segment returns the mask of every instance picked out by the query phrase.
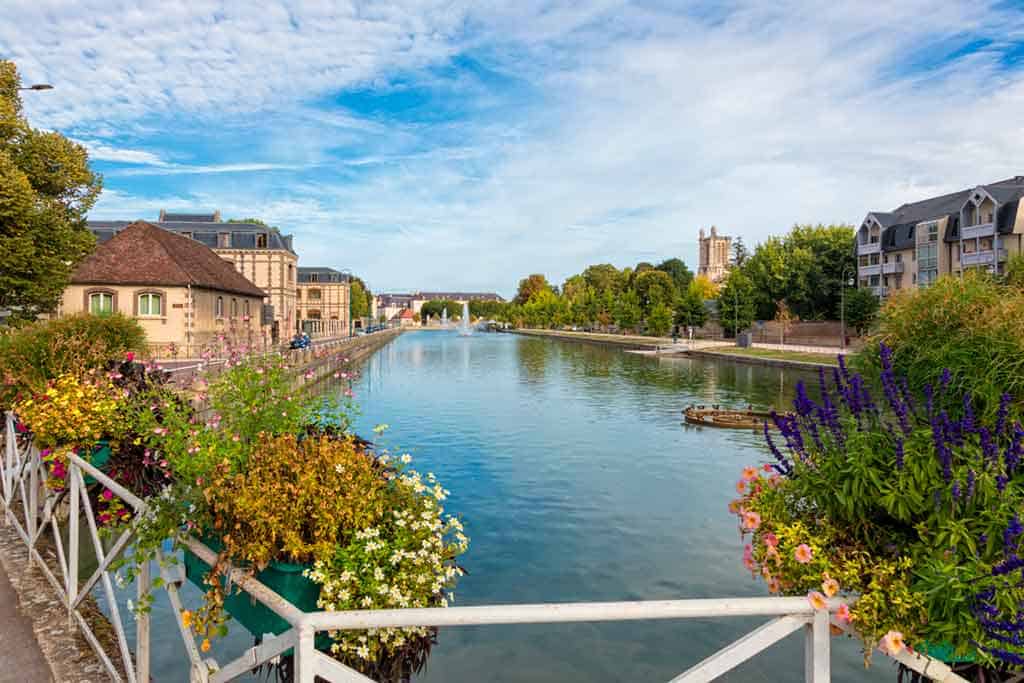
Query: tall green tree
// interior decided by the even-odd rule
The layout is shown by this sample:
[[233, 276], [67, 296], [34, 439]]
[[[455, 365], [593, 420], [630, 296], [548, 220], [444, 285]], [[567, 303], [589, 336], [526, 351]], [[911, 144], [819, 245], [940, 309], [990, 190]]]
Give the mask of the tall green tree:
[[369, 317], [371, 310], [371, 302], [372, 294], [363, 281], [359, 278], [354, 277], [351, 282], [350, 299], [351, 314], [353, 319]]
[[620, 329], [627, 330], [633, 330], [638, 326], [642, 318], [642, 311], [639, 298], [634, 290], [629, 289], [615, 301], [612, 315], [615, 323]]
[[729, 275], [720, 290], [718, 300], [719, 322], [728, 334], [733, 334], [750, 326], [755, 319], [756, 307], [754, 285], [742, 270], [733, 270]]
[[634, 288], [639, 299], [641, 308], [645, 317], [650, 314], [656, 306], [661, 305], [671, 306], [679, 294], [672, 279], [665, 271], [653, 269], [640, 272], [636, 275]]
[[749, 252], [746, 247], [741, 236], [737, 236], [732, 243], [731, 249], [732, 253], [731, 258], [733, 267], [743, 267], [746, 261], [749, 257]]
[[671, 328], [673, 321], [673, 311], [670, 307], [663, 303], [658, 303], [653, 308], [646, 320], [647, 326], [647, 332], [649, 335], [662, 337], [667, 335]]
[[553, 289], [543, 274], [532, 274], [527, 277], [520, 280], [516, 295], [514, 302], [521, 305], [525, 304], [535, 295], [541, 292], [553, 292]]
[[11, 322], [24, 322], [55, 309], [75, 267], [94, 247], [95, 241], [85, 222], [86, 214], [96, 201], [102, 188], [102, 178], [90, 170], [85, 149], [56, 132], [44, 132], [32, 128], [24, 116], [18, 91], [20, 80], [13, 62], [0, 60], [0, 310], [9, 311]]
[[616, 293], [622, 290], [625, 284], [626, 279], [621, 271], [611, 264], [598, 264], [587, 267], [582, 274], [588, 285], [592, 287], [598, 294], [602, 295], [606, 292]]
[[869, 289], [861, 288], [847, 290], [845, 294], [845, 319], [848, 330], [854, 330], [859, 336], [868, 331], [876, 319], [880, 306], [880, 300]]
[[688, 287], [693, 278], [693, 274], [682, 260], [678, 258], [671, 258], [663, 261], [656, 266], [656, 269], [666, 273], [670, 276], [678, 293], [684, 292]]
[[696, 287], [689, 287], [679, 298], [676, 308], [676, 313], [675, 322], [680, 325], [698, 327], [704, 325], [707, 319], [707, 310], [704, 304], [704, 300]]

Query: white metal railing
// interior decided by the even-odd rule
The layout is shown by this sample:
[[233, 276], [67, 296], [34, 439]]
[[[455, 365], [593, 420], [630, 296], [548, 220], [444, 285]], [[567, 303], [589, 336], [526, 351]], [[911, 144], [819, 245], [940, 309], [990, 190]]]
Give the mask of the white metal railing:
[[995, 225], [991, 222], [970, 226], [963, 226], [961, 229], [962, 235], [962, 239], [968, 239], [991, 236], [995, 234]]
[[882, 271], [882, 267], [881, 264], [873, 264], [865, 266], [858, 266], [858, 277], [868, 277], [874, 275], [880, 275]]
[[859, 242], [857, 245], [857, 254], [865, 254], [880, 253], [881, 249], [881, 242]]
[[[829, 618], [840, 602], [830, 601], [828, 610], [814, 610], [804, 597], [729, 598], [645, 601], [500, 605], [464, 607], [304, 613], [258, 580], [238, 569], [230, 570], [228, 579], [292, 626], [280, 635], [270, 636], [223, 666], [212, 658], [203, 659], [189, 628], [183, 622], [179, 589], [185, 578], [182, 565], [163, 562], [162, 552], [157, 554], [159, 573], [189, 660], [192, 683], [221, 683], [234, 680], [294, 647], [296, 683], [313, 683], [316, 676], [331, 682], [372, 680], [315, 649], [315, 637], [320, 632], [389, 627], [434, 626], [472, 626], [502, 624], [543, 624], [764, 616], [769, 621], [672, 679], [673, 683], [694, 683], [714, 680], [797, 630], [804, 632], [805, 680], [814, 683], [830, 682], [830, 626], [846, 627]], [[133, 529], [125, 530], [107, 551], [101, 542], [86, 488], [85, 475], [93, 477], [138, 514], [145, 513], [146, 503], [79, 456], [70, 453], [68, 467], [69, 495], [65, 496], [45, 487], [46, 468], [38, 450], [30, 444], [19, 445], [12, 413], [7, 414], [2, 478], [3, 517], [28, 547], [30, 562], [44, 574], [113, 681], [149, 682], [151, 645], [150, 616], [145, 613], [133, 615], [137, 622], [134, 653], [129, 645], [109, 566], [133, 540]], [[83, 599], [99, 586], [103, 591], [116, 637], [117, 653], [106, 652], [81, 612]], [[967, 683], [942, 662], [904, 651], [894, 658], [938, 682]], [[82, 583], [78, 574], [82, 541], [79, 531], [83, 516], [99, 567]], [[51, 531], [56, 549], [57, 574], [42, 556], [36, 545], [47, 530]], [[215, 564], [216, 552], [189, 536], [181, 542], [207, 564]], [[149, 567], [142, 567], [136, 583], [139, 597], [153, 589]], [[68, 524], [68, 548], [64, 547], [60, 524]], [[166, 643], [166, 633], [157, 641]]]

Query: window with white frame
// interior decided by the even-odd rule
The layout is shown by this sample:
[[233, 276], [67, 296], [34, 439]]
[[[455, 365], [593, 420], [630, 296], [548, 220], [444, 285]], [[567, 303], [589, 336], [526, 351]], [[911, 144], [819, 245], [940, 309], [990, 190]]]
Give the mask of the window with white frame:
[[218, 296], [216, 300], [215, 311], [215, 318], [223, 318], [224, 312], [224, 304], [223, 297]]
[[137, 301], [137, 314], [140, 316], [159, 316], [163, 314], [162, 303], [162, 295], [158, 293], [146, 292], [138, 294]]
[[106, 292], [94, 292], [89, 294], [88, 300], [89, 302], [89, 312], [95, 315], [109, 314], [114, 312], [114, 297], [112, 293]]

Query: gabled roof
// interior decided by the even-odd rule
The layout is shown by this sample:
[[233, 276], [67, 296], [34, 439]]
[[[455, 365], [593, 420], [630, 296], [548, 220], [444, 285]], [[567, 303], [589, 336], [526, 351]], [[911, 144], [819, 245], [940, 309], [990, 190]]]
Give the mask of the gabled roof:
[[132, 285], [171, 287], [176, 286], [192, 286], [263, 298], [265, 293], [209, 248], [198, 242], [143, 221], [136, 221], [121, 229], [118, 233], [99, 245], [75, 270], [70, 282], [77, 284]]
[[[349, 277], [348, 275], [330, 267], [309, 267], [299, 266], [297, 269], [297, 283], [302, 284], [341, 283], [347, 282]], [[315, 281], [310, 277], [316, 275]]]
[[[267, 234], [267, 250], [284, 250], [294, 253], [291, 235], [282, 235], [279, 230], [255, 223], [234, 223], [230, 222], [189, 220], [185, 221], [169, 221], [154, 221], [151, 224], [166, 230], [178, 233], [187, 233], [195, 240], [211, 248], [218, 248], [218, 235], [222, 233], [230, 234], [230, 249], [257, 249], [257, 234]], [[127, 221], [88, 221], [87, 226], [94, 234], [99, 242], [104, 243], [133, 222]]]

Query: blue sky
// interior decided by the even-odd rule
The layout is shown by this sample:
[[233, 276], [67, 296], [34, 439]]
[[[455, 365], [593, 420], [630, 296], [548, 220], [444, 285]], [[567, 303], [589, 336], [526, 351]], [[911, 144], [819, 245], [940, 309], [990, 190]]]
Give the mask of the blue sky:
[[697, 230], [712, 224], [753, 244], [798, 222], [859, 222], [867, 211], [1024, 172], [1024, 9], [1019, 2], [706, 2], [585, 0], [314, 2], [120, 2], [13, 1], [0, 24], [0, 56], [16, 60], [26, 82], [51, 82], [55, 91], [25, 93], [26, 109], [36, 127], [56, 129], [86, 144], [106, 186], [92, 218], [155, 218], [160, 209], [220, 211], [227, 217], [258, 216], [294, 235], [302, 264], [352, 268], [377, 291], [459, 289], [513, 291], [518, 278], [540, 271], [556, 282], [594, 262], [626, 265], [678, 255], [695, 267]]

